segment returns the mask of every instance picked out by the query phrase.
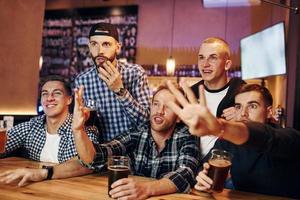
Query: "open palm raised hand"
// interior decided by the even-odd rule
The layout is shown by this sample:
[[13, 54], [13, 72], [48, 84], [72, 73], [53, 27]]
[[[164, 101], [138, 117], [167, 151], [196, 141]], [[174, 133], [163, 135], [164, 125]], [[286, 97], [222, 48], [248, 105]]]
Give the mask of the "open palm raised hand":
[[217, 118], [212, 115], [208, 108], [206, 104], [206, 100], [203, 85], [200, 85], [199, 90], [200, 98], [198, 102], [190, 87], [183, 81], [182, 86], [184, 92], [186, 96], [184, 96], [169, 80], [167, 83], [168, 87], [173, 94], [176, 98], [179, 104], [179, 105], [173, 102], [170, 102], [167, 104], [179, 117], [189, 128], [190, 133], [197, 136], [209, 135], [213, 135], [219, 133], [221, 129], [221, 125]]
[[74, 90], [75, 96], [74, 101], [75, 101], [74, 105], [73, 118], [72, 129], [73, 131], [80, 130], [84, 128], [85, 121], [89, 118], [89, 110], [84, 106], [83, 97], [83, 93], [84, 87], [82, 86], [79, 87]]

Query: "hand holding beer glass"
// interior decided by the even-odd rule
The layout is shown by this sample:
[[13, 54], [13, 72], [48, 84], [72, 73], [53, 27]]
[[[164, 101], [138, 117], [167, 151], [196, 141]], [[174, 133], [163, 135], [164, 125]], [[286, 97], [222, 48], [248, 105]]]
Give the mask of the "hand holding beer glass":
[[208, 172], [208, 177], [212, 178], [213, 184], [212, 182], [211, 190], [215, 191], [216, 192], [222, 192], [223, 190], [225, 181], [228, 175], [228, 172], [231, 166], [232, 154], [224, 150], [214, 149], [211, 152], [211, 156], [208, 162], [210, 166]]
[[4, 153], [5, 151], [5, 147], [7, 140], [7, 132], [6, 121], [1, 121], [0, 126], [0, 153]]
[[129, 173], [130, 175], [129, 158], [126, 156], [112, 156], [108, 158], [108, 195], [111, 189], [111, 185], [116, 181], [123, 178], [128, 178]]

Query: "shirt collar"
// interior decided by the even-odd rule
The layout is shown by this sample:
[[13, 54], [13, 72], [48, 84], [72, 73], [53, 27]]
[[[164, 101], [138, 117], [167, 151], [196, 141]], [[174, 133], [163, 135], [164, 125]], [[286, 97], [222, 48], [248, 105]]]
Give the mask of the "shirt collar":
[[[57, 132], [60, 135], [62, 135], [68, 132], [67, 130], [71, 127], [72, 119], [72, 114], [68, 113], [66, 120], [64, 122], [59, 128]], [[46, 115], [44, 114], [40, 117], [42, 118], [41, 123], [42, 121], [41, 125], [45, 127], [46, 121]]]

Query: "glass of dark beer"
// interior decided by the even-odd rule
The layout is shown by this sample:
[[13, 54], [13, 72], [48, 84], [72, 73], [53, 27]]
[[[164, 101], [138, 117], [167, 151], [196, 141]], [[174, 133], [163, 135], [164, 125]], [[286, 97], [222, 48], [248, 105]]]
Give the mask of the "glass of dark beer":
[[96, 101], [92, 99], [88, 99], [85, 103], [85, 107], [90, 111], [90, 115], [85, 124], [87, 126], [96, 126], [97, 128], [98, 119], [97, 106]]
[[1, 121], [0, 126], [0, 153], [4, 153], [5, 151], [5, 147], [7, 140], [7, 131], [6, 124], [5, 122], [7, 121]]
[[126, 156], [112, 156], [108, 158], [108, 195], [111, 189], [111, 185], [116, 181], [123, 178], [128, 178], [129, 173], [130, 175], [129, 158]]
[[208, 171], [208, 175], [213, 181], [213, 183], [210, 189], [216, 192], [222, 192], [223, 190], [225, 181], [228, 175], [228, 172], [231, 166], [232, 154], [224, 150], [214, 149], [211, 152], [211, 156], [208, 162], [210, 166], [209, 170]]

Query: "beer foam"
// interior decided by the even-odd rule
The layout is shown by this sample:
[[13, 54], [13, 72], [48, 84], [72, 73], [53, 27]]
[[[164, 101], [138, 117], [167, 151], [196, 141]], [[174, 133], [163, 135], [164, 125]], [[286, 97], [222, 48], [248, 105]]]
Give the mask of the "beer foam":
[[226, 167], [231, 166], [231, 161], [222, 159], [212, 159], [208, 161], [209, 164], [217, 167]]
[[108, 166], [108, 169], [114, 171], [129, 171], [129, 167], [128, 166], [118, 165], [111, 165], [113, 166]]

